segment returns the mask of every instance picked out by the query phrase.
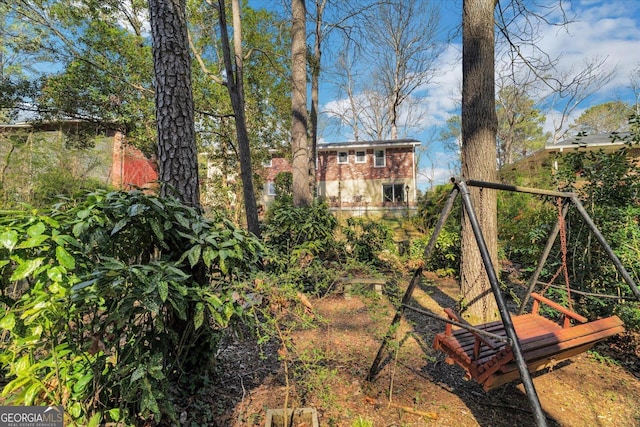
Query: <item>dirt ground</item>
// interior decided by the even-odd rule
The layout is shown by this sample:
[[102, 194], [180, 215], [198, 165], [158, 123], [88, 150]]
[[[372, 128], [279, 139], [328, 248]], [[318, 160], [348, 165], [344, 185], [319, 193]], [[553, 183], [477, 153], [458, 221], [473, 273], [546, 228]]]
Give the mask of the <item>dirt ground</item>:
[[[398, 334], [400, 344], [373, 384], [366, 382], [365, 378], [395, 311], [387, 295], [380, 297], [372, 292], [359, 292], [349, 298], [336, 294], [311, 301], [316, 313], [318, 327], [294, 331], [291, 338], [297, 354], [289, 356], [290, 363], [283, 363], [276, 343], [259, 348], [250, 340], [231, 339], [223, 345], [219, 367], [221, 373], [210, 389], [217, 390], [210, 397], [207, 420], [202, 417], [202, 408], [185, 408], [183, 419], [198, 421], [198, 425], [229, 426], [264, 426], [266, 409], [283, 407], [287, 395], [287, 406], [311, 407], [317, 410], [320, 426], [484, 426], [534, 426], [535, 422], [522, 383], [512, 383], [487, 393], [476, 383], [464, 380], [462, 369], [444, 363], [444, 356], [431, 348], [433, 336], [444, 329], [444, 324], [431, 318], [410, 316], [403, 320]], [[549, 426], [604, 427], [640, 426], [640, 340], [638, 334], [625, 333], [596, 346], [596, 351], [580, 355], [534, 377], [534, 383]], [[453, 280], [438, 280], [437, 286], [426, 283], [416, 290], [413, 303], [441, 315], [442, 307], [453, 306], [457, 298], [457, 286]], [[401, 283], [396, 296], [404, 291]]]

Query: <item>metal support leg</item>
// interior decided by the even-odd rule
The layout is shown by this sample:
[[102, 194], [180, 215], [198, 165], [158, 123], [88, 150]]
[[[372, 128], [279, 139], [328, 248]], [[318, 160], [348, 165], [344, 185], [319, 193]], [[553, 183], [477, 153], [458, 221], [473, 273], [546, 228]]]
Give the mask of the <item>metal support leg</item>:
[[521, 346], [515, 331], [515, 329], [506, 305], [501, 293], [499, 283], [481, 230], [473, 207], [468, 189], [463, 181], [458, 181], [456, 185], [458, 186], [462, 197], [463, 205], [473, 230], [481, 255], [498, 307], [507, 336], [512, 340], [512, 349], [520, 374], [528, 398], [538, 427], [547, 427], [547, 422], [525, 360], [523, 356]]
[[[415, 288], [419, 283], [421, 279], [423, 270], [420, 266], [414, 273], [413, 277], [403, 297], [401, 304], [396, 313], [390, 325], [388, 332], [385, 336], [376, 356], [373, 362], [366, 380], [371, 382], [375, 379], [381, 368], [380, 367], [386, 349], [390, 340], [394, 338], [396, 329], [404, 313], [404, 309], [410, 300]], [[453, 208], [454, 203], [459, 191], [455, 186], [448, 197], [425, 250], [423, 257], [424, 261], [428, 260], [436, 245], [437, 239]]]

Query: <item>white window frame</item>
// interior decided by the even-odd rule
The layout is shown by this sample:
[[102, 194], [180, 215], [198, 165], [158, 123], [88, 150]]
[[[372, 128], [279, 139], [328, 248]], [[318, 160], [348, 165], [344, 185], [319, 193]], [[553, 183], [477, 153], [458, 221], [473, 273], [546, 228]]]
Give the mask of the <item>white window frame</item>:
[[270, 158], [267, 160], [263, 161], [262, 166], [263, 164], [263, 167], [269, 168], [273, 166], [273, 160], [274, 159]]
[[[349, 162], [349, 155], [348, 151], [338, 151], [337, 156], [337, 163], [340, 164], [348, 164]], [[346, 156], [346, 161], [341, 161], [341, 154], [347, 155]]]
[[270, 196], [276, 196], [276, 186], [275, 182], [271, 181], [270, 181], [266, 183], [267, 187], [267, 195]]
[[[386, 150], [384, 149], [377, 149], [375, 150], [374, 151], [374, 167], [385, 167], [386, 165]], [[382, 165], [378, 164], [378, 158], [379, 160], [378, 153], [382, 151]]]
[[[366, 150], [362, 150], [360, 151], [356, 151], [355, 154], [355, 163], [366, 163]], [[359, 159], [359, 154], [362, 154], [362, 157], [360, 158]]]

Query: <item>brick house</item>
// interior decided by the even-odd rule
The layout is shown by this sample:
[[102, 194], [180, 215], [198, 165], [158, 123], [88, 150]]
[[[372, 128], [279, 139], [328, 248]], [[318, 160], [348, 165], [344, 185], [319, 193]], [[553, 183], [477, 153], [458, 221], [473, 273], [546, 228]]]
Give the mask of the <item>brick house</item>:
[[[378, 212], [398, 211], [402, 212], [415, 208], [417, 196], [416, 175], [416, 158], [415, 151], [420, 142], [413, 139], [362, 141], [318, 144], [316, 158], [316, 179], [318, 196], [326, 199], [334, 210], [350, 211], [354, 213], [380, 211]], [[291, 166], [287, 160], [279, 157], [273, 157], [270, 164], [265, 165], [263, 177], [266, 182], [263, 201], [268, 204], [275, 194], [274, 179], [278, 172], [291, 172]]]

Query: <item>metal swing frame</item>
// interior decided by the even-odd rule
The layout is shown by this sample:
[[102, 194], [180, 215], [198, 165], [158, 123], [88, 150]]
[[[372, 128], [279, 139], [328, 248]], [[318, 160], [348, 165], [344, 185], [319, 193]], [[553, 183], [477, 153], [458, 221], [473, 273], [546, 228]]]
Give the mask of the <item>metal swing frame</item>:
[[[447, 199], [444, 207], [424, 252], [424, 259], [428, 259], [434, 250], [438, 236], [452, 211], [456, 197], [461, 196], [463, 207], [473, 231], [500, 314], [506, 337], [497, 337], [502, 341], [506, 341], [511, 348], [519, 373], [532, 409], [537, 426], [542, 427], [547, 426], [546, 418], [543, 411], [524, 356], [521, 345], [501, 291], [492, 261], [472, 203], [468, 186], [557, 197], [561, 198], [566, 202], [562, 212], [563, 217], [567, 214], [568, 201], [576, 208], [625, 281], [630, 287], [636, 299], [640, 300], [640, 290], [624, 267], [590, 217], [575, 193], [536, 189], [489, 182], [471, 180], [467, 181], [451, 178], [454, 186]], [[490, 333], [463, 323], [437, 316], [409, 305], [413, 292], [421, 280], [423, 268], [419, 266], [415, 271], [394, 318], [373, 362], [367, 377], [367, 381], [374, 381], [380, 371], [387, 346], [394, 337], [394, 332], [406, 309], [408, 309], [456, 325], [482, 335], [495, 339]], [[526, 294], [519, 309], [519, 314], [522, 313], [537, 283], [544, 264], [550, 253], [561, 226], [560, 217], [548, 240], [535, 271], [530, 280]]]

